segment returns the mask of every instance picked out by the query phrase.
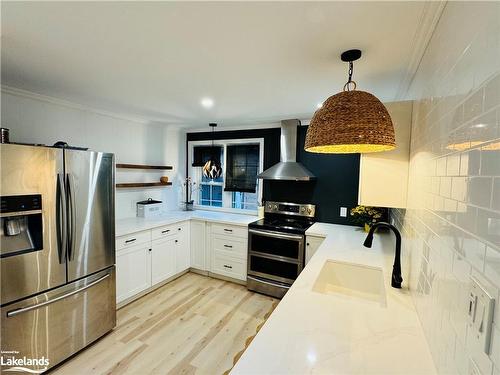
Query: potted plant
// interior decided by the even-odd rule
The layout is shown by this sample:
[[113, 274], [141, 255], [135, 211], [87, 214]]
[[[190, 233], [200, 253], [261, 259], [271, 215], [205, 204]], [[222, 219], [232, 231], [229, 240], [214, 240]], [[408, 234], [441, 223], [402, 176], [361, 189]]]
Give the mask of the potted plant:
[[370, 230], [370, 226], [381, 219], [383, 215], [383, 210], [379, 208], [360, 205], [350, 210], [350, 214], [353, 222], [364, 226], [364, 230], [367, 232]]
[[187, 177], [185, 180], [184, 184], [183, 184], [186, 189], [186, 201], [184, 202], [183, 203], [185, 207], [185, 211], [192, 211], [194, 206], [194, 201], [192, 198], [193, 190], [196, 189], [196, 182], [192, 181], [191, 177]]

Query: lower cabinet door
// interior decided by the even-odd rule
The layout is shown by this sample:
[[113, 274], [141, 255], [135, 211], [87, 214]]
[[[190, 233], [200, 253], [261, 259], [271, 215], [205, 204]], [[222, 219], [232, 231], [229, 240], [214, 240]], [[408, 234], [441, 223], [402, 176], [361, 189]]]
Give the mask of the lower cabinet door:
[[151, 286], [151, 267], [150, 246], [146, 243], [117, 251], [116, 256], [116, 294], [117, 304], [137, 294]]
[[200, 270], [204, 271], [208, 269], [206, 253], [207, 246], [205, 233], [206, 231], [206, 223], [202, 221], [193, 220], [191, 223], [190, 232], [190, 249], [191, 267]]
[[181, 235], [175, 242], [175, 248], [176, 266], [176, 272], [181, 272], [188, 269], [190, 266], [190, 255], [189, 242], [185, 235]]
[[152, 286], [172, 276], [176, 273], [176, 252], [178, 240], [178, 236], [172, 236], [167, 238], [155, 240], [152, 243], [151, 270], [152, 268], [151, 276]]
[[324, 237], [307, 236], [306, 239], [305, 263], [306, 264], [307, 264], [324, 240]]

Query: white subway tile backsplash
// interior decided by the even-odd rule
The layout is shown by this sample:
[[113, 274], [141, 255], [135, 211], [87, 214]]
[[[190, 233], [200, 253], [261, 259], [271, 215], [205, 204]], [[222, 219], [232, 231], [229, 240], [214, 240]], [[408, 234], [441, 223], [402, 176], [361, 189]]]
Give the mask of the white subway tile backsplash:
[[497, 368], [500, 368], [500, 327], [494, 324], [493, 327], [491, 342], [490, 351], [490, 356], [493, 362]]
[[488, 146], [481, 147], [481, 169], [480, 174], [484, 176], [500, 176], [500, 149], [496, 149], [490, 150]]
[[486, 277], [490, 280], [496, 285], [500, 285], [500, 251], [491, 247], [487, 247], [485, 261], [485, 273]]
[[496, 211], [500, 211], [500, 177], [496, 177], [498, 178], [494, 178], [492, 192], [492, 202], [491, 209]]
[[467, 178], [465, 177], [453, 177], [452, 180], [452, 185], [451, 198], [455, 200], [460, 202], [464, 202], [466, 200], [467, 194]]
[[447, 157], [447, 171], [446, 175], [449, 176], [458, 176], [460, 173], [460, 155], [458, 154], [454, 154]]
[[[499, 323], [500, 319], [500, 70], [498, 62], [500, 47], [500, 3], [448, 2], [410, 88], [409, 96], [414, 100], [410, 154], [408, 206], [412, 209], [391, 211], [391, 215], [397, 218], [396, 225], [402, 229], [405, 255], [410, 257], [410, 290], [439, 373], [470, 374], [471, 363], [475, 363], [483, 375], [498, 375], [500, 351]], [[493, 296], [497, 297], [494, 318], [496, 330], [491, 354], [475, 355], [467, 334], [467, 310], [471, 275], [479, 279]], [[495, 56], [494, 59], [484, 60], [483, 56]]]
[[468, 197], [467, 202], [480, 207], [489, 208], [491, 202], [492, 184], [493, 180], [489, 177], [473, 177], [468, 179]]

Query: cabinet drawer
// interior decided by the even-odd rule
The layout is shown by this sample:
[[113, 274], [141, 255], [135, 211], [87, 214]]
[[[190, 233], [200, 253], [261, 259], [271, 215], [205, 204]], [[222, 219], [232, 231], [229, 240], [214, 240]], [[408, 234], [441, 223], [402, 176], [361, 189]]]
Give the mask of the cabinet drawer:
[[221, 234], [230, 237], [248, 238], [248, 227], [246, 226], [238, 226], [219, 224], [212, 224], [212, 229], [211, 229], [213, 234]]
[[148, 229], [147, 231], [143, 231], [134, 233], [128, 235], [122, 236], [116, 238], [116, 250], [127, 248], [134, 246], [138, 244], [146, 243], [151, 241], [151, 233]]
[[212, 272], [221, 275], [230, 277], [241, 280], [246, 281], [247, 271], [247, 262], [246, 260], [229, 257], [224, 253], [215, 250], [213, 256], [213, 265]]
[[227, 255], [239, 258], [246, 259], [248, 254], [247, 249], [247, 240], [245, 239], [222, 235], [215, 235], [213, 238], [213, 249], [222, 253], [226, 253]]
[[187, 232], [187, 225], [189, 225], [185, 222], [179, 222], [181, 223], [177, 223], [164, 226], [152, 229], [152, 238], [153, 240], [166, 237], [172, 235], [176, 234], [180, 234], [184, 232]]

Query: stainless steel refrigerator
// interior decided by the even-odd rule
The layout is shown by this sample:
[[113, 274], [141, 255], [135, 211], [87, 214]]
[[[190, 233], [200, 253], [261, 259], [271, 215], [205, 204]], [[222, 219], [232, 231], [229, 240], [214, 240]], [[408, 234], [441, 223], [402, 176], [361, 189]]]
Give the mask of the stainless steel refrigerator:
[[[7, 144], [1, 144], [0, 149], [1, 160], [0, 181], [1, 209], [0, 247], [1, 279], [1, 346], [3, 362], [9, 357], [17, 358], [48, 359], [49, 365], [25, 366], [37, 370], [52, 367], [110, 331], [116, 324], [114, 190], [114, 155], [109, 153]], [[3, 371], [10, 366], [2, 366]]]

